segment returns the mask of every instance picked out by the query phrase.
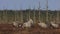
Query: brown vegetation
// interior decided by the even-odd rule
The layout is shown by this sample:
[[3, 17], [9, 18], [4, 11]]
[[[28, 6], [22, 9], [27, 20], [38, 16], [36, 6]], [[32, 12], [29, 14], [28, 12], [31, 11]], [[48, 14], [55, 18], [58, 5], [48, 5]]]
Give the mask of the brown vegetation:
[[[8, 23], [12, 23], [13, 21], [15, 21], [15, 16], [16, 16], [16, 19], [17, 21], [21, 21], [21, 14], [20, 14], [20, 11], [18, 11], [16, 12], [16, 15], [14, 11], [11, 11], [11, 10], [9, 11], [9, 10], [7, 11], [7, 16], [4, 11], [0, 11], [0, 22], [1, 24], [0, 24], [0, 34], [60, 34], [60, 29], [54, 29], [52, 28], [52, 29], [46, 28], [46, 29], [42, 28], [37, 25], [35, 25], [36, 26], [28, 29], [16, 28], [16, 27], [13, 27], [13, 25]], [[49, 15], [48, 18], [49, 18], [49, 20], [55, 20], [56, 19], [56, 15], [58, 15], [56, 14], [56, 11], [50, 11], [48, 15]], [[41, 18], [41, 21], [45, 22], [46, 19], [45, 17], [46, 17], [46, 12], [45, 11], [41, 11], [41, 15], [40, 18]], [[29, 10], [25, 10], [25, 11], [23, 11], [23, 22], [25, 22], [26, 21], [28, 16], [27, 16]], [[36, 21], [35, 22], [37, 23], [39, 20], [38, 19], [39, 19], [38, 15], [39, 16], [38, 11], [36, 10], [35, 14], [37, 14], [35, 16]], [[32, 18], [34, 20], [33, 18], [34, 16], [33, 15], [34, 13], [33, 13], [33, 10], [30, 12], [30, 18]], [[50, 14], [53, 17], [50, 19]], [[6, 10], [5, 10], [6, 11]], [[4, 14], [3, 14], [4, 13]], [[51, 14], [52, 14], [52, 15]], [[60, 17], [60, 16], [59, 17]]]

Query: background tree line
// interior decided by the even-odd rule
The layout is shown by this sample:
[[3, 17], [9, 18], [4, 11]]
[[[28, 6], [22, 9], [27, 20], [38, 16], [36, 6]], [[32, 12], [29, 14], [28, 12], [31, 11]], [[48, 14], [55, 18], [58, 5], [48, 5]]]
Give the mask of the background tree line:
[[[16, 10], [16, 11], [15, 10], [0, 10], [0, 23], [12, 23], [13, 21], [15, 21], [15, 16], [17, 21], [21, 21], [21, 16], [22, 14], [21, 14], [21, 11], [23, 13], [23, 22], [25, 22], [28, 19], [28, 16], [29, 16], [29, 11], [30, 11], [30, 18], [32, 18], [33, 19], [34, 16], [33, 16], [34, 15], [34, 11], [35, 11], [35, 16], [36, 18], [35, 19], [36, 19], [36, 23], [38, 21], [39, 18], [38, 16], [39, 16], [38, 12], [39, 13], [39, 10], [29, 10], [28, 8], [27, 10]], [[56, 10], [55, 11], [50, 11], [50, 10], [48, 10], [48, 18], [50, 22], [51, 20], [55, 20], [57, 16], [57, 12], [59, 12], [60, 13], [59, 11], [56, 11]], [[40, 13], [42, 13], [40, 14], [40, 19], [41, 19], [41, 21], [45, 22], [46, 19], [46, 10], [40, 10]], [[60, 14], [59, 14], [59, 17], [60, 17]], [[60, 19], [60, 18], [59, 19]]]

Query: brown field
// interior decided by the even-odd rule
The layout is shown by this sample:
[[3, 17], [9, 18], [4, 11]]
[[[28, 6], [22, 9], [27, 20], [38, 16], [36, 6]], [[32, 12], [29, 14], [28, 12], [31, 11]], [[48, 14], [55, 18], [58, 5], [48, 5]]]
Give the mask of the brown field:
[[0, 34], [60, 34], [60, 29], [55, 29], [43, 28], [36, 26], [28, 29], [24, 28], [26, 29], [18, 28], [13, 27], [13, 25], [11, 24], [0, 24]]

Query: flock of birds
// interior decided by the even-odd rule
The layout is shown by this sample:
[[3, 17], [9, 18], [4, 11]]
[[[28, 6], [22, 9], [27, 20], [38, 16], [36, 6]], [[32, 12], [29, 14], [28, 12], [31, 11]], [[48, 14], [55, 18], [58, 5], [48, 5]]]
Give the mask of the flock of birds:
[[[32, 19], [28, 19], [30, 20], [22, 24], [19, 24], [18, 21], [14, 22], [13, 23], [14, 26], [16, 27], [20, 27], [21, 26], [23, 28], [32, 28], [30, 27], [34, 25], [34, 23]], [[59, 24], [57, 23], [51, 22], [47, 23], [49, 24], [41, 22], [39, 23], [37, 23], [37, 25], [43, 28], [53, 27], [54, 28], [59, 28]]]

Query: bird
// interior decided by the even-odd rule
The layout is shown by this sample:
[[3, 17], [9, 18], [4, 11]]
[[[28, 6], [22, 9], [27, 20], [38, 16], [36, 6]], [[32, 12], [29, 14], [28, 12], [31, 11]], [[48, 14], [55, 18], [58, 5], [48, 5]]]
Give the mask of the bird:
[[59, 24], [57, 23], [51, 22], [52, 27], [54, 28], [58, 28], [59, 26]]
[[43, 28], [47, 28], [49, 26], [45, 23], [41, 22], [37, 24], [39, 25], [39, 26]]
[[30, 28], [32, 26], [33, 22], [33, 20], [32, 19], [28, 19], [30, 20], [24, 23], [23, 24], [23, 28], [26, 27], [26, 28]]
[[18, 21], [14, 21], [13, 24], [14, 27], [18, 27], [19, 22]]

